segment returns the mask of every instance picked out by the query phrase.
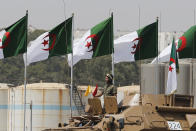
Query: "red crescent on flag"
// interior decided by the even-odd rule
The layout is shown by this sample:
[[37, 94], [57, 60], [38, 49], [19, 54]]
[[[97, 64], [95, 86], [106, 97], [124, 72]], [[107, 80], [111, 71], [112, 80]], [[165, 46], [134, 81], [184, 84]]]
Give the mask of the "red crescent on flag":
[[141, 38], [137, 38], [132, 41], [133, 42], [137, 40], [139, 41], [139, 42], [135, 50], [136, 51], [130, 52], [133, 54], [137, 53], [136, 52], [140, 47], [142, 42], [142, 38], [140, 37]]
[[[96, 39], [95, 40], [96, 42], [94, 46], [92, 49], [87, 51], [88, 52], [90, 52], [96, 49], [99, 39], [97, 35], [95, 34], [93, 34], [89, 36], [85, 39], [85, 41], [90, 38]], [[89, 46], [93, 46], [91, 42], [91, 45]], [[88, 42], [87, 43], [88, 45]], [[87, 45], [86, 46], [87, 48]]]
[[11, 39], [10, 36], [10, 32], [6, 32], [5, 35], [6, 39], [3, 45], [1, 46], [0, 47], [2, 49], [6, 47], [9, 43]]
[[186, 43], [186, 37], [182, 36], [178, 39], [182, 41], [182, 42], [181, 46], [177, 49], [177, 52], [179, 52], [183, 50], [186, 46], [187, 41]]
[[51, 46], [49, 48], [45, 49], [42, 49], [46, 51], [53, 49], [56, 41], [56, 35], [54, 34], [49, 34], [47, 35], [43, 38], [43, 39], [49, 36], [50, 37], [52, 37], [52, 41], [53, 39]]

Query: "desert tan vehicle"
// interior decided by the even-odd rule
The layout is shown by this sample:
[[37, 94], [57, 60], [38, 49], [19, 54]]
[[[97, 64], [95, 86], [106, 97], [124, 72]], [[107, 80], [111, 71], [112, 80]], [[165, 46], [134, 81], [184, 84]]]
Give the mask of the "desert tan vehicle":
[[193, 108], [193, 96], [179, 95], [173, 95], [167, 96], [163, 94], [157, 95], [144, 94], [140, 98], [138, 94], [130, 96], [126, 97], [118, 106], [117, 103], [116, 97], [106, 97], [104, 100], [104, 109], [102, 109], [100, 100], [97, 98], [92, 98], [88, 100], [88, 106], [86, 106], [86, 115], [82, 116], [77, 116], [72, 118], [67, 126], [54, 129], [47, 129], [43, 131], [149, 131], [154, 131], [177, 130], [196, 130], [196, 108]]

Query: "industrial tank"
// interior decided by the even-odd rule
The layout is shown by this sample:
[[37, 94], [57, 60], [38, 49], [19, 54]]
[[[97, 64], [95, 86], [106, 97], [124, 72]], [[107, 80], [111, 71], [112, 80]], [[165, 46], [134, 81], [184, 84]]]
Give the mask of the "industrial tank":
[[[69, 89], [68, 87], [67, 89], [65, 84], [52, 83], [37, 83], [33, 84], [27, 84], [27, 88], [26, 101], [27, 102], [26, 109], [26, 131], [39, 131], [46, 128], [53, 128], [58, 126], [58, 123], [64, 123], [69, 121], [70, 115], [70, 96]], [[0, 90], [0, 131], [21, 131], [23, 130], [24, 114], [24, 86], [22, 85], [23, 86], [13, 87], [1, 87]], [[73, 115], [78, 115], [78, 111], [77, 111], [75, 106], [73, 102]]]

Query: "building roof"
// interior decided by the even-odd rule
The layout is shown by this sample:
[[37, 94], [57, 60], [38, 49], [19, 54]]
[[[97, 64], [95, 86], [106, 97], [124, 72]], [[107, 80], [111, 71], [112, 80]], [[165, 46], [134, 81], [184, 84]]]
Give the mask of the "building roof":
[[[34, 83], [30, 84], [26, 84], [28, 85], [26, 86], [28, 90], [30, 88], [33, 89], [68, 89], [65, 87], [68, 87], [68, 84], [58, 83]], [[24, 85], [19, 85], [21, 86], [17, 86], [16, 88], [24, 88]]]

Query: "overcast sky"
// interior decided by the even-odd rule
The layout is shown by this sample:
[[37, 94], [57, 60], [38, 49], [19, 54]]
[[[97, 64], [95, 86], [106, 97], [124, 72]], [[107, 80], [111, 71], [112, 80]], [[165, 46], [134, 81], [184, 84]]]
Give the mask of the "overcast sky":
[[196, 0], [65, 0], [65, 12], [64, 9], [64, 4], [63, 0], [1, 0], [0, 17], [1, 15], [0, 24], [0, 28], [2, 28], [10, 25], [25, 15], [27, 8], [29, 12], [29, 20], [28, 24], [33, 26], [39, 29], [45, 29], [49, 30], [55, 26], [60, 23], [66, 18], [70, 17], [74, 13], [75, 15], [74, 28], [88, 29], [95, 25], [101, 21], [109, 17], [109, 12], [113, 11], [114, 15], [114, 30], [120, 29], [121, 30], [126, 30], [133, 31], [139, 29], [139, 6], [140, 8], [140, 25], [141, 27], [151, 23], [155, 21], [157, 16], [161, 16], [160, 20], [161, 26], [161, 31], [183, 31], [187, 30], [190, 26], [194, 25], [194, 10], [196, 7]]

